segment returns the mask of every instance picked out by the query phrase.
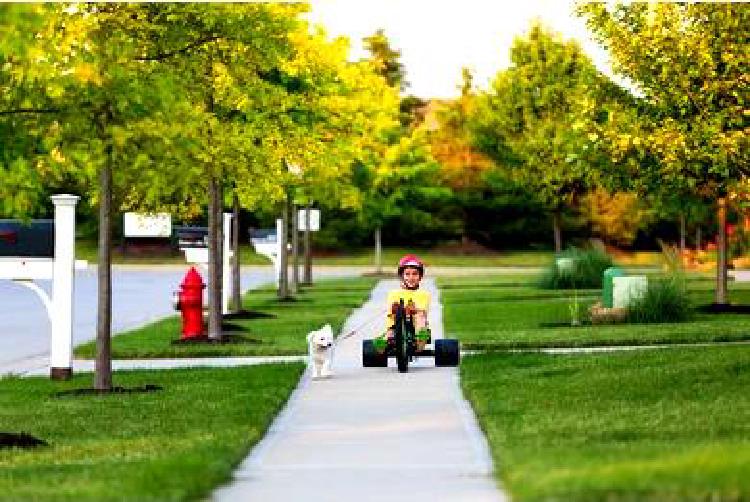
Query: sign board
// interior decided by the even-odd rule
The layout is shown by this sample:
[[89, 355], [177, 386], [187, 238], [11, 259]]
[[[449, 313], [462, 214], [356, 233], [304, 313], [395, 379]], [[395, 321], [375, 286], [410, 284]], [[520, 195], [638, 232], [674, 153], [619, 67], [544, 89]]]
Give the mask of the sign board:
[[276, 229], [270, 229], [250, 230], [250, 241], [256, 253], [267, 257], [273, 264], [277, 281], [280, 277], [281, 245], [280, 238], [284, 233], [284, 225], [282, 219], [276, 219]]
[[129, 212], [123, 214], [123, 231], [124, 237], [141, 237], [164, 238], [170, 237], [172, 232], [171, 217], [170, 213], [161, 213], [149, 214]]
[[208, 227], [188, 226], [178, 226], [174, 228], [174, 232], [177, 239], [177, 244], [179, 249], [196, 248], [208, 248]]
[[33, 220], [29, 222], [23, 222], [19, 220], [4, 219], [0, 221], [0, 257], [29, 257], [50, 258], [54, 257], [54, 220]]
[[[309, 209], [310, 215], [310, 231], [320, 231], [320, 209]], [[298, 227], [299, 231], [306, 231], [306, 224], [307, 220], [306, 218], [306, 214], [308, 210], [304, 209], [300, 209], [298, 212]]]

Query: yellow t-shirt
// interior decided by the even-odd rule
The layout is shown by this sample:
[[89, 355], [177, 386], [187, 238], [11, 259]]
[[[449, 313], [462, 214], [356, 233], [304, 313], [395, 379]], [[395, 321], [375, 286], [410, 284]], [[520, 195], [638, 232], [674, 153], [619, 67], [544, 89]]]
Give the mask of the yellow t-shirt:
[[398, 303], [403, 298], [405, 306], [411, 299], [418, 310], [426, 312], [427, 314], [431, 300], [431, 296], [429, 292], [422, 290], [418, 290], [396, 289], [397, 290], [392, 290], [388, 293], [386, 306], [387, 310], [386, 328], [390, 328], [394, 325], [395, 321], [391, 313], [391, 307], [393, 303]]

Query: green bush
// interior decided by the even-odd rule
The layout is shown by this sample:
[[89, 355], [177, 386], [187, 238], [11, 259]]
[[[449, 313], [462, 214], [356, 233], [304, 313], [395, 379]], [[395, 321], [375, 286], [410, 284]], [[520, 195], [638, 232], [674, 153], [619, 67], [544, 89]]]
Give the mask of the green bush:
[[634, 323], [649, 323], [678, 322], [688, 320], [692, 313], [692, 307], [689, 298], [684, 278], [678, 274], [664, 278], [650, 279], [644, 295], [632, 301], [628, 308], [627, 321]]
[[613, 265], [612, 258], [603, 250], [596, 248], [583, 249], [572, 248], [557, 256], [557, 258], [572, 258], [573, 264], [570, 270], [560, 270], [555, 261], [545, 270], [539, 280], [539, 286], [544, 289], [573, 289], [580, 288], [585, 289], [602, 287], [602, 276], [604, 271]]

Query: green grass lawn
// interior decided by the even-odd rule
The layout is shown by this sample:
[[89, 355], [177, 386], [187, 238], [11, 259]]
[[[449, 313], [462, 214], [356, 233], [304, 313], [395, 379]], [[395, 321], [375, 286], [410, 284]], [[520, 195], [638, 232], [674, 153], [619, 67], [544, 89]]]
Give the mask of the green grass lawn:
[[[382, 263], [385, 270], [390, 271], [404, 254], [413, 253], [421, 257], [428, 266], [449, 267], [518, 267], [522, 268], [545, 267], [553, 260], [554, 252], [546, 250], [522, 250], [466, 252], [449, 248], [417, 248], [387, 247], [382, 249]], [[314, 264], [326, 266], [351, 266], [374, 267], [375, 261], [373, 247], [341, 251], [314, 251]], [[125, 255], [117, 246], [113, 251], [112, 263], [119, 264], [147, 265], [184, 263], [184, 255], [180, 253], [158, 256], [130, 254]], [[661, 252], [624, 252], [616, 258], [621, 266], [645, 267], [661, 266], [663, 262]], [[77, 239], [76, 244], [76, 257], [93, 263], [97, 262], [97, 241], [90, 239]], [[240, 243], [240, 264], [245, 265], [270, 265], [270, 261], [265, 257], [257, 254], [249, 243]]]
[[[279, 302], [274, 288], [269, 287], [248, 292], [243, 299], [243, 308], [257, 314], [256, 318], [231, 320], [227, 321], [234, 329], [231, 334], [240, 333], [242, 340], [236, 343], [176, 345], [171, 342], [179, 339], [181, 322], [178, 316], [172, 316], [140, 328], [112, 337], [112, 357], [120, 359], [135, 358], [288, 355], [303, 354], [307, 352], [306, 334], [329, 322], [337, 333], [343, 323], [353, 309], [360, 306], [368, 297], [377, 280], [372, 278], [343, 279], [319, 280], [313, 287], [303, 288], [295, 301]], [[95, 354], [95, 342], [91, 342], [78, 346], [75, 350], [76, 357], [93, 358]]]
[[[570, 307], [574, 300], [574, 292], [542, 290], [533, 286], [533, 276], [439, 277], [447, 334], [460, 339], [464, 349], [502, 350], [511, 348], [576, 347], [606, 345], [633, 345], [750, 340], [750, 314], [703, 314], [696, 312], [691, 321], [681, 323], [608, 325], [571, 327]], [[692, 301], [696, 306], [712, 302], [713, 282], [702, 275], [690, 276], [688, 283]], [[750, 283], [730, 283], [730, 300], [737, 303], [750, 304]], [[581, 290], [576, 293], [581, 313], [585, 313], [589, 305], [599, 298], [600, 290]]]
[[[112, 263], [117, 264], [148, 265], [169, 264], [185, 264], [184, 254], [181, 252], [176, 252], [169, 255], [152, 255], [124, 254], [119, 247], [114, 247], [112, 255]], [[76, 242], [76, 258], [93, 263], [98, 262], [98, 250], [96, 240], [86, 239], [78, 239]], [[240, 243], [240, 263], [243, 265], [269, 265], [272, 263], [267, 258], [256, 253], [250, 244]]]
[[[698, 348], [671, 348], [603, 354], [564, 355], [491, 353], [463, 358], [460, 370], [463, 389], [475, 409], [490, 444], [498, 477], [515, 501], [737, 501], [750, 499], [750, 393], [750, 346]], [[448, 327], [453, 328], [458, 320], [454, 317]]]
[[[442, 251], [438, 249], [414, 248], [384, 248], [382, 252], [382, 261], [384, 269], [389, 271], [395, 268], [400, 258], [406, 254], [412, 253], [417, 255], [429, 266], [478, 267], [539, 267], [547, 265], [554, 255], [551, 251], [490, 251], [480, 254], [465, 254], [454, 252]], [[374, 266], [375, 261], [373, 249], [367, 248], [344, 253], [315, 256], [315, 263], [319, 265], [345, 265]]]
[[[481, 254], [464, 254], [436, 249], [414, 248], [383, 248], [382, 260], [384, 268], [391, 270], [402, 256], [408, 253], [415, 253], [424, 259], [429, 266], [483, 267], [488, 266], [537, 267], [547, 265], [554, 254], [550, 251], [491, 251]], [[367, 266], [374, 267], [374, 252], [372, 247], [348, 251], [334, 252], [314, 252], [314, 265], [337, 266]], [[184, 255], [180, 253], [164, 256], [153, 256], [132, 254], [123, 254], [120, 248], [116, 247], [113, 251], [113, 264], [177, 264], [184, 263]], [[97, 241], [89, 239], [78, 239], [76, 243], [76, 257], [93, 263], [97, 262]], [[270, 261], [265, 257], [256, 253], [249, 243], [240, 243], [240, 264], [245, 265], [270, 265]]]
[[32, 450], [0, 449], [0, 500], [17, 501], [171, 501], [204, 498], [214, 488], [230, 479], [232, 471], [255, 443], [261, 439], [271, 421], [286, 401], [303, 371], [302, 363], [219, 369], [117, 372], [114, 384], [127, 387], [155, 384], [164, 388], [156, 392], [97, 396], [53, 396], [56, 391], [91, 386], [91, 375], [77, 375], [70, 381], [61, 383], [39, 378], [18, 378], [0, 379], [0, 432], [28, 432], [48, 442], [49, 446]]

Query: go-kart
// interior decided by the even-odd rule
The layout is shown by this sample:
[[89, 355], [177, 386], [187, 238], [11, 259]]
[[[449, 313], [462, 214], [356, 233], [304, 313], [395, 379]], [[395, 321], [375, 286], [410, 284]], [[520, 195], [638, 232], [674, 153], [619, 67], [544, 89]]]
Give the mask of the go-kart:
[[363, 340], [362, 347], [363, 367], [388, 367], [388, 357], [396, 357], [398, 371], [402, 373], [407, 372], [409, 363], [417, 357], [424, 356], [434, 356], [436, 366], [458, 366], [460, 357], [459, 344], [458, 340], [452, 339], [438, 339], [434, 341], [434, 349], [430, 349], [425, 346], [431, 342], [431, 334], [428, 328], [423, 328], [416, 332], [414, 320], [415, 311], [413, 304], [405, 305], [402, 298], [399, 303], [394, 303], [391, 307], [392, 316], [395, 321], [392, 331], [393, 336], [389, 337], [384, 335], [377, 338]]

